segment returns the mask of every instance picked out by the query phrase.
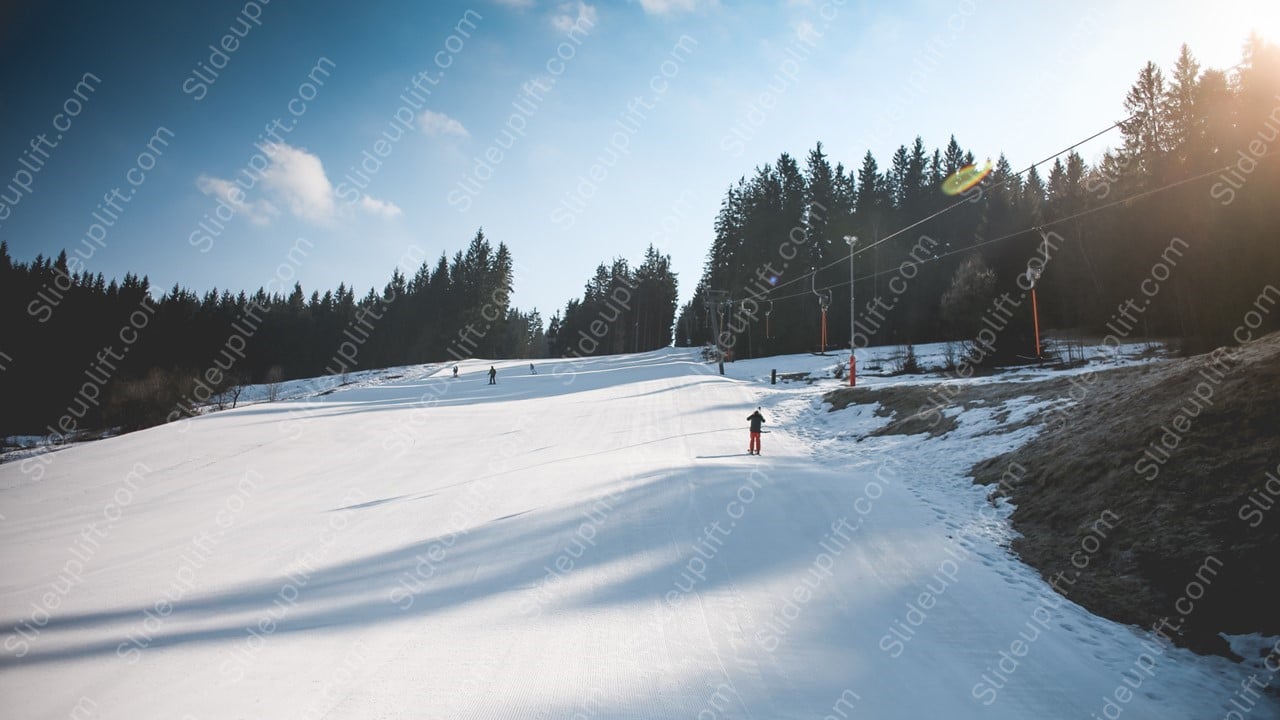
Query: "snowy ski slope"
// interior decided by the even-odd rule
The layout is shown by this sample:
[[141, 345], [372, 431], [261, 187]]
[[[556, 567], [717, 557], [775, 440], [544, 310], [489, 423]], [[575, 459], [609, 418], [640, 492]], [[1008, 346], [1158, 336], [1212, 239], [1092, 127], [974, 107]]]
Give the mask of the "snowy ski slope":
[[[254, 405], [54, 452], [38, 481], [17, 462], [0, 465], [0, 621], [0, 714], [7, 718], [1042, 718], [1107, 716], [1110, 701], [1128, 717], [1221, 718], [1245, 674], [1238, 665], [1160, 645], [1154, 635], [1090, 616], [1009, 555], [1004, 515], [963, 477], [971, 463], [1022, 443], [1031, 429], [1001, 435], [990, 411], [969, 411], [957, 431], [939, 439], [892, 437], [851, 440], [883, 421], [862, 407], [828, 415], [817, 405], [813, 386], [762, 384], [768, 361], [735, 364], [729, 377], [716, 376], [689, 351], [665, 351], [576, 362], [499, 363], [498, 385], [487, 385], [487, 361], [464, 362], [457, 380], [446, 366], [424, 366], [313, 398]], [[758, 404], [769, 419], [762, 457], [746, 456], [746, 416]]]

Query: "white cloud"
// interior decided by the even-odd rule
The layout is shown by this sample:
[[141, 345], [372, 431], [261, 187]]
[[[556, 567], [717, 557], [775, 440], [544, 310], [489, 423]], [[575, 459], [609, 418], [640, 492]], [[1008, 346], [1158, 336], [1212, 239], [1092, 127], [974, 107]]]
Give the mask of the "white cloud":
[[562, 3], [559, 7], [560, 13], [552, 17], [552, 24], [555, 29], [567, 34], [576, 28], [582, 31], [589, 31], [595, 26], [598, 15], [596, 8], [580, 0], [576, 2], [570, 2]]
[[401, 215], [402, 211], [398, 206], [391, 202], [378, 200], [367, 195], [362, 195], [361, 200], [359, 204], [362, 209], [373, 214], [385, 217], [393, 217]]
[[273, 215], [279, 214], [275, 207], [264, 200], [249, 202], [243, 190], [234, 182], [202, 174], [197, 179], [197, 187], [203, 194], [220, 199], [237, 213], [243, 215], [255, 224], [262, 225], [268, 223]]
[[654, 15], [667, 15], [696, 10], [703, 6], [711, 6], [716, 4], [716, 0], [640, 0], [640, 5], [647, 14]]
[[420, 129], [426, 134], [435, 136], [442, 135], [452, 135], [460, 137], [469, 137], [469, 133], [461, 123], [445, 114], [426, 110], [418, 117]]
[[[319, 157], [305, 150], [282, 143], [272, 143], [264, 146], [270, 162], [259, 178], [263, 191], [285, 207], [297, 218], [316, 224], [329, 224], [341, 214], [333, 185], [329, 180]], [[256, 224], [265, 224], [280, 211], [266, 198], [249, 199], [242, 185], [236, 182], [201, 174], [196, 183], [199, 190], [206, 195], [218, 198]], [[367, 213], [384, 217], [394, 217], [402, 214], [401, 209], [393, 203], [362, 195], [359, 202], [350, 204]]]
[[333, 219], [335, 210], [334, 190], [325, 173], [323, 165], [318, 156], [282, 143], [275, 143], [264, 146], [271, 160], [271, 164], [263, 174], [262, 180], [265, 187], [285, 203], [294, 216], [316, 223], [324, 223]]

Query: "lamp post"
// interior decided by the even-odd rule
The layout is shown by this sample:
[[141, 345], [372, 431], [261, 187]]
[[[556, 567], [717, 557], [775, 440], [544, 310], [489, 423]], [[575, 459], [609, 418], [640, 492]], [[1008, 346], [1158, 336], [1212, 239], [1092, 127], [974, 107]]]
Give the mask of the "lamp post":
[[855, 339], [856, 335], [855, 314], [854, 277], [854, 247], [857, 241], [857, 236], [845, 236], [844, 239], [850, 248], [850, 345], [849, 368], [849, 383], [851, 387], [856, 385], [856, 376]]

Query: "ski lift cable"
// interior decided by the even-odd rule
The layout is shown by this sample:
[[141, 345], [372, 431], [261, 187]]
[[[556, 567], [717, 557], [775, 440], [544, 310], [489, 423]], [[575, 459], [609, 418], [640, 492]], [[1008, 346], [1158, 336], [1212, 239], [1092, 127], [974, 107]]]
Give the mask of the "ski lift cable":
[[[780, 283], [766, 291], [770, 293], [802, 280], [820, 271], [825, 270], [845, 262], [853, 255], [869, 250], [921, 224], [937, 217], [971, 200], [963, 199], [937, 211], [926, 217], [894, 232], [889, 235], [829, 263], [819, 268], [814, 268], [808, 273]], [[1013, 179], [1028, 173], [1034, 168], [1044, 164], [1089, 142], [1133, 119], [1138, 113], [1133, 113], [1105, 128], [1039, 161], [1016, 173], [1007, 180], [990, 188], [994, 190], [1007, 184]], [[1100, 210], [1118, 203], [1139, 198], [1151, 193], [1158, 192], [1174, 185], [1170, 185], [1145, 193], [1141, 193], [1134, 196], [1086, 211], [1067, 218], [1062, 218], [1042, 225], [1054, 224], [1086, 215], [1095, 210]], [[1224, 72], [1228, 73], [1235, 71], [1244, 66], [1244, 61], [1227, 68]], [[876, 277], [890, 271], [886, 270], [870, 275], [857, 278], [859, 280]], [[808, 294], [807, 292], [779, 297], [774, 299], [788, 299]], [[1202, 178], [1202, 175], [1174, 183], [1190, 182]], [[841, 287], [849, 282], [839, 282], [827, 287]], [[985, 241], [983, 245], [1010, 237], [1006, 236], [989, 241]], [[1029, 228], [1015, 234], [1020, 234], [1034, 228]], [[1205, 174], [1211, 174], [1221, 170], [1215, 170]], [[979, 246], [973, 245], [967, 249]]]
[[[812, 271], [811, 274], [847, 262], [849, 258], [878, 246], [920, 225], [938, 217], [964, 204], [972, 202], [967, 198], [957, 201], [870, 244]], [[1135, 116], [1131, 115], [1095, 133], [1031, 165], [1002, 182], [988, 189], [993, 190], [1005, 186], [1015, 178], [1020, 177], [1035, 168], [1059, 157], [1117, 128]], [[774, 286], [774, 290], [804, 279], [805, 275], [793, 279]]]
[[[851, 257], [871, 249], [951, 210], [971, 201], [967, 198], [958, 201], [933, 213], [874, 242], [815, 270], [813, 272], [827, 269], [843, 263]], [[1138, 114], [1135, 112], [1105, 128], [1031, 165], [1002, 182], [988, 189], [993, 190], [1004, 186], [1014, 179], [1028, 173], [1033, 169], [1067, 153], [1134, 119]], [[1241, 62], [1226, 69], [1223, 73], [1230, 73], [1243, 67], [1246, 63]], [[803, 279], [803, 276], [775, 286], [775, 290], [788, 284]]]
[[[802, 280], [810, 275], [816, 275], [817, 271], [825, 270], [848, 261], [850, 257], [871, 249], [919, 225], [954, 209], [970, 200], [964, 199], [956, 202], [879, 240], [867, 246], [854, 251], [819, 268], [814, 269], [809, 273], [775, 285], [768, 292], [770, 293]], [[999, 185], [991, 186], [991, 190], [1001, 187], [1013, 179], [1027, 173], [1032, 169], [1073, 150], [1078, 147], [1128, 122], [1137, 116], [1137, 112], [1132, 114], [1054, 154], [1049, 156], [1017, 173]], [[1063, 218], [1043, 225], [1054, 224], [1085, 215], [1092, 211], [1106, 208], [1116, 204], [1114, 202], [1073, 216], [1069, 218]], [[1223, 73], [1229, 73], [1237, 70], [1247, 64], [1243, 61], [1226, 69]], [[779, 300], [802, 296], [809, 293], [799, 293], [790, 295], [773, 298]], [[876, 277], [890, 271], [886, 270], [870, 275], [857, 278], [859, 280]], [[1125, 198], [1122, 202], [1139, 198], [1151, 193], [1144, 193]], [[1202, 178], [1204, 174], [1175, 183], [1189, 182]], [[982, 243], [986, 244], [1006, 239], [1011, 236], [1005, 236]], [[840, 287], [850, 283], [840, 282], [827, 287]], [[1152, 193], [1173, 187], [1170, 185], [1151, 191]], [[979, 245], [973, 245], [963, 250], [971, 249]], [[1215, 170], [1205, 174], [1211, 174], [1222, 170]], [[955, 252], [937, 257], [945, 257]]]
[[[930, 257], [916, 263], [921, 265], [961, 253], [968, 252], [980, 247], [1016, 237], [1032, 231], [1043, 229], [1122, 204], [1141, 199], [1175, 187], [1194, 182], [1230, 169], [1233, 165], [1226, 165], [1197, 175], [1172, 182], [1160, 187], [1144, 191], [1092, 208], [1067, 216], [1027, 227], [1007, 234]], [[898, 268], [889, 268], [877, 272], [857, 277], [855, 281], [870, 279], [896, 271]], [[811, 295], [812, 290], [779, 297], [771, 297], [770, 301], [778, 301]], [[829, 289], [846, 286], [850, 282], [846, 280], [828, 285], [823, 289]]]
[[[1133, 117], [1131, 116], [1115, 123], [1072, 145], [1029, 166], [1001, 183], [991, 186], [988, 190], [994, 190], [1006, 185], [1014, 179], [1028, 173], [1034, 168], [1044, 164], [1074, 150], [1078, 147], [1116, 128]], [[854, 252], [853, 255], [869, 250], [919, 225], [971, 201], [966, 197], [954, 203], [873, 243]], [[848, 260], [847, 256], [841, 260]]]

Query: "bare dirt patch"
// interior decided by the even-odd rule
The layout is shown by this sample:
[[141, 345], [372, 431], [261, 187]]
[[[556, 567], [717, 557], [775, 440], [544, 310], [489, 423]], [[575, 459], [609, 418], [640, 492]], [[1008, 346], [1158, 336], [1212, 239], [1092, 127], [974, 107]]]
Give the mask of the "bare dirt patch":
[[[1020, 535], [1012, 548], [1048, 580], [1061, 572], [1076, 582], [1059, 584], [1072, 600], [1107, 618], [1148, 627], [1167, 617], [1177, 642], [1201, 652], [1230, 654], [1219, 633], [1280, 634], [1280, 333], [1239, 348], [1141, 366], [1029, 383], [974, 383], [948, 391], [947, 408], [995, 406], [1018, 397], [1065, 401], [1030, 420], [1046, 428], [1024, 447], [978, 464], [972, 471], [976, 483], [997, 485], [993, 493], [1009, 494], [1016, 507], [1011, 521]], [[835, 409], [858, 403], [879, 402], [879, 412], [893, 419], [875, 434], [946, 433], [956, 425], [944, 412], [934, 412], [939, 395], [934, 386], [841, 389], [825, 396]]]
[[[1047, 429], [1022, 448], [974, 467], [975, 482], [997, 484], [1013, 464], [1022, 469], [1006, 488], [1015, 503], [1014, 527], [1022, 533], [1013, 548], [1047, 578], [1062, 572], [1079, 579], [1066, 590], [1072, 599], [1104, 617], [1146, 626], [1168, 617], [1179, 642], [1202, 652], [1230, 653], [1218, 633], [1280, 633], [1280, 514], [1249, 501], [1280, 504], [1280, 497], [1267, 498], [1268, 473], [1280, 476], [1280, 335], [1272, 335], [1242, 348], [1156, 364], [1139, 373], [1097, 373], [1080, 402], [1050, 419]], [[1100, 530], [1094, 523], [1107, 512], [1116, 520]]]
[[[926, 433], [936, 437], [954, 430], [957, 425], [952, 410], [967, 410], [982, 407], [998, 408], [1011, 400], [1028, 397], [1036, 401], [1057, 400], [1070, 402], [1071, 379], [1066, 377], [1040, 381], [973, 383], [942, 379], [937, 383], [904, 385], [885, 387], [862, 387], [837, 389], [824, 395], [823, 400], [832, 404], [832, 411], [844, 409], [850, 405], [878, 403], [877, 416], [892, 418], [888, 424], [872, 432], [870, 436], [903, 435]], [[1143, 372], [1143, 367], [1112, 371], [1121, 375]], [[1027, 422], [1004, 426], [1007, 432], [1035, 422], [1034, 418]]]

